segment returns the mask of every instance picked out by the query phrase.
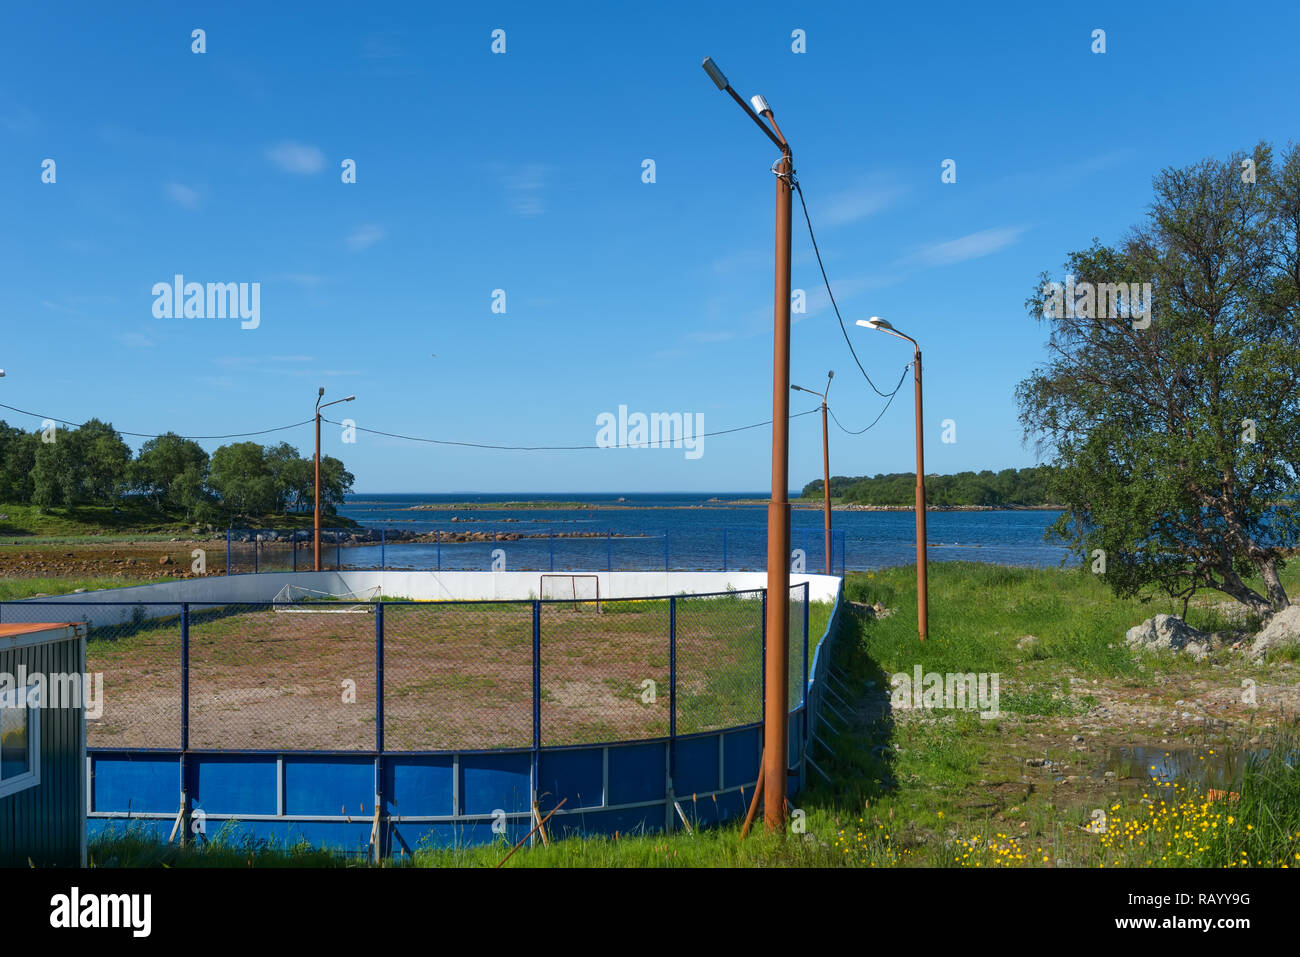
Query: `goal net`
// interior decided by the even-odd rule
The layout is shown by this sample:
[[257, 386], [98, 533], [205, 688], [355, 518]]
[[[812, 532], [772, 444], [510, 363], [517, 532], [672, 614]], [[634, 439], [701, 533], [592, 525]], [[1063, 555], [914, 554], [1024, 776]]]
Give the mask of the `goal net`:
[[373, 611], [373, 603], [381, 597], [382, 591], [380, 585], [355, 591], [331, 592], [308, 588], [300, 585], [287, 584], [277, 594], [273, 600], [274, 611], [278, 613], [330, 613], [365, 614]]
[[571, 602], [574, 609], [593, 608], [598, 613], [602, 612], [599, 585], [598, 575], [562, 574], [549, 573], [540, 575], [539, 593], [542, 600]]

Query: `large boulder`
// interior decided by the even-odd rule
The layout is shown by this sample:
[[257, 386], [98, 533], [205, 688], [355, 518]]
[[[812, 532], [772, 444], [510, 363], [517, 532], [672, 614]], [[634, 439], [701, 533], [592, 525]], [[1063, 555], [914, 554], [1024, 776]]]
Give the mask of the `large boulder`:
[[1128, 630], [1125, 637], [1126, 644], [1130, 647], [1144, 651], [1165, 649], [1188, 654], [1198, 659], [1204, 658], [1210, 652], [1211, 636], [1190, 626], [1178, 616], [1159, 614]]
[[1300, 606], [1292, 605], [1275, 614], [1269, 621], [1263, 630], [1256, 635], [1248, 653], [1251, 659], [1262, 660], [1270, 650], [1300, 642]]

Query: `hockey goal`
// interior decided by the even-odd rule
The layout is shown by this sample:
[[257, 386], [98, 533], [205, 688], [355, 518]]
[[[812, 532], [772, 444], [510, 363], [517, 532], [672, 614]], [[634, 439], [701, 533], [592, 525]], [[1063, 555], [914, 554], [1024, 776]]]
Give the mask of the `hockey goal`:
[[375, 586], [355, 591], [331, 592], [307, 588], [303, 586], [287, 584], [277, 594], [273, 600], [274, 611], [278, 613], [313, 613], [366, 614], [373, 611], [373, 603], [381, 597], [381, 587]]
[[597, 613], [602, 613], [599, 583], [599, 576], [592, 574], [568, 574], [548, 573], [540, 575], [539, 594], [542, 600], [572, 602], [572, 607], [577, 610], [585, 606], [593, 607]]

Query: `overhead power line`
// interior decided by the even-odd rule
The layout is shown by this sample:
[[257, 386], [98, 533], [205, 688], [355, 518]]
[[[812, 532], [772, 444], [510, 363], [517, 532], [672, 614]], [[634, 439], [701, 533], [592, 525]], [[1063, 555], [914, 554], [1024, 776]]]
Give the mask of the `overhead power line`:
[[[650, 445], [660, 446], [666, 443], [670, 445], [675, 441], [681, 441], [681, 437], [655, 440], [644, 443], [606, 446], [592, 444], [563, 446], [527, 446], [505, 445], [427, 438], [353, 426], [358, 431], [381, 436], [420, 443], [503, 451], [572, 451], [602, 449], [643, 448]], [[767, 420], [759, 423], [711, 432], [702, 433], [694, 438], [712, 437], [770, 426], [773, 420]], [[791, 414], [788, 418], [793, 419], [818, 412], [819, 406], [805, 411]], [[343, 423], [321, 417], [323, 421], [339, 426]]]
[[855, 351], [834, 297], [814, 233], [810, 218], [800, 184], [796, 181], [793, 186], [798, 193], [813, 247], [828, 295], [841, 329], [843, 336], [857, 366], [869, 385], [879, 396], [891, 399], [902, 383], [892, 393], [885, 393], [878, 389], [864, 368]]
[[[293, 424], [256, 431], [217, 435], [178, 436], [190, 440], [210, 440], [253, 437], [296, 428], [313, 423], [314, 419], [310, 418]], [[84, 424], [53, 416], [36, 413], [0, 403], [1, 408], [22, 414], [76, 428], [81, 428]], [[157, 438], [166, 433], [133, 432], [115, 428], [114, 431], [121, 435], [143, 438]]]
[[[610, 448], [637, 448], [681, 441], [683, 437], [659, 439], [644, 444], [607, 446], [595, 445], [545, 446], [523, 446], [490, 444], [412, 436], [357, 426], [350, 426], [361, 432], [421, 443], [505, 451], [571, 451]], [[289, 425], [249, 432], [202, 436], [179, 436], [191, 440], [211, 440], [252, 437], [296, 428], [314, 423], [314, 417]], [[78, 428], [85, 424], [53, 416], [37, 413], [0, 403], [0, 408], [36, 418]], [[759, 423], [699, 434], [696, 438], [720, 436], [770, 426], [772, 419]], [[114, 431], [121, 435], [142, 438], [157, 438], [166, 433], [134, 432], [115, 428]], [[792, 413], [788, 418], [793, 419], [814, 413], [820, 410], [816, 407], [802, 412]], [[344, 423], [322, 417], [322, 421], [343, 427]]]

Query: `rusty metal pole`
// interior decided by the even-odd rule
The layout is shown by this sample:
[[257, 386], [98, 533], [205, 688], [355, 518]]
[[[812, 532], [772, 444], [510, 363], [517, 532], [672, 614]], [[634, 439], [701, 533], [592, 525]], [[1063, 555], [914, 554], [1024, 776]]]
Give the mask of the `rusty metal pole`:
[[768, 832], [785, 832], [784, 798], [787, 793], [788, 735], [790, 505], [788, 499], [788, 444], [789, 436], [791, 241], [793, 165], [790, 149], [783, 145], [782, 157], [777, 166], [774, 310], [774, 339], [772, 441], [772, 491], [768, 512], [766, 697], [764, 704], [764, 739], [763, 762], [765, 827]]
[[320, 431], [321, 415], [318, 407], [315, 414], [315, 461], [314, 496], [314, 531], [313, 540], [314, 562], [314, 571], [320, 572], [321, 553], [320, 548], [320, 503], [321, 499], [320, 478]]
[[922, 379], [922, 361], [920, 347], [914, 343], [914, 368], [917, 470], [916, 491], [917, 581], [918, 595], [918, 630], [920, 640], [925, 641], [928, 635], [927, 553], [926, 506], [924, 478]]
[[824, 531], [825, 535], [824, 558], [825, 575], [832, 575], [832, 517], [830, 483], [827, 417], [827, 404], [824, 396], [821, 408], [823, 439], [824, 478]]
[[753, 108], [740, 97], [711, 58], [705, 57], [702, 66], [718, 89], [726, 92], [781, 151], [781, 158], [773, 170], [777, 175], [776, 191], [772, 448], [772, 493], [768, 511], [766, 636], [763, 756], [760, 777], [764, 791], [764, 820], [768, 832], [785, 831], [788, 749], [790, 503], [788, 499], [788, 467], [790, 360], [791, 227], [794, 178], [792, 153], [766, 101], [760, 96], [752, 97]]

